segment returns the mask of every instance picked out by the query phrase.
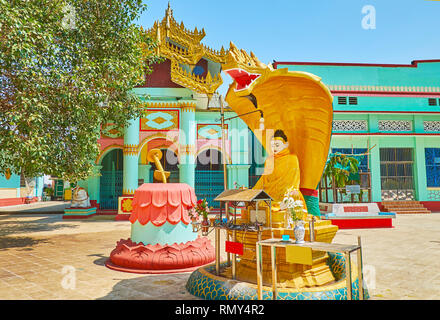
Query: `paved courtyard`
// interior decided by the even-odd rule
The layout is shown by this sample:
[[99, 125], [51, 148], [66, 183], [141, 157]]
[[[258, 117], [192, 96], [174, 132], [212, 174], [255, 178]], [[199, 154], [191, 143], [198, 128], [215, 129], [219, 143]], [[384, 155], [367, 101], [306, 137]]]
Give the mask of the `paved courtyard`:
[[[126, 221], [117, 222], [101, 217], [89, 221], [62, 220], [62, 214], [47, 214], [37, 213], [17, 214], [0, 214], [0, 300], [11, 299], [198, 299], [186, 292], [185, 285], [190, 273], [166, 275], [143, 275], [117, 272], [107, 268], [103, 265], [119, 239], [130, 238], [130, 223]], [[364, 262], [370, 287], [370, 292], [373, 299], [440, 299], [440, 218], [440, 214], [434, 213], [430, 215], [400, 215], [393, 221], [395, 228], [388, 229], [339, 230], [334, 241], [340, 243], [353, 244], [357, 243], [357, 235], [362, 236], [364, 252]], [[209, 235], [213, 241], [213, 232]]]

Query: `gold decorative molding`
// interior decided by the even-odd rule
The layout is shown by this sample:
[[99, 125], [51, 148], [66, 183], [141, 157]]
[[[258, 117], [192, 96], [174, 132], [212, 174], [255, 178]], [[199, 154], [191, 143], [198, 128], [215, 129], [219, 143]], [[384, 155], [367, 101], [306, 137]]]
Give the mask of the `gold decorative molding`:
[[124, 156], [128, 155], [137, 156], [139, 151], [139, 145], [128, 144], [123, 146], [123, 154]]
[[211, 97], [215, 92], [221, 85], [223, 81], [220, 74], [216, 74], [213, 78], [208, 70], [207, 77], [203, 78], [188, 72], [184, 69], [180, 67], [179, 63], [172, 61], [171, 64], [171, 80], [176, 83], [187, 88], [189, 88], [197, 92], [206, 94]]
[[194, 102], [146, 102], [144, 106], [145, 109], [168, 109], [177, 108], [181, 109], [190, 108], [195, 109], [196, 107], [196, 103]]
[[134, 195], [135, 191], [136, 190], [130, 189], [123, 189], [123, 195]]
[[194, 103], [183, 103], [180, 108], [182, 112], [195, 112], [196, 108], [196, 104]]

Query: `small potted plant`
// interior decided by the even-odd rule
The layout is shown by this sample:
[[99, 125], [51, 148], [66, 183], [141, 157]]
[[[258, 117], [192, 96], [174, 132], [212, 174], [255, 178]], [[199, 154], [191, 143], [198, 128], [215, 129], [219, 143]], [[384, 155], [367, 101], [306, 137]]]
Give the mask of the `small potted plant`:
[[206, 199], [199, 199], [197, 203], [195, 210], [198, 215], [202, 217], [202, 221], [201, 223], [202, 229], [202, 233], [203, 235], [207, 235], [209, 229], [210, 223], [208, 217], [209, 212], [210, 210], [207, 203]]
[[289, 189], [286, 193], [284, 198], [280, 206], [280, 208], [287, 211], [289, 215], [288, 218], [288, 228], [290, 228], [293, 222], [295, 226], [293, 230], [296, 241], [296, 243], [304, 243], [305, 229], [304, 227], [305, 223], [304, 219], [307, 213], [304, 202], [297, 199], [299, 194], [297, 190], [291, 190]]

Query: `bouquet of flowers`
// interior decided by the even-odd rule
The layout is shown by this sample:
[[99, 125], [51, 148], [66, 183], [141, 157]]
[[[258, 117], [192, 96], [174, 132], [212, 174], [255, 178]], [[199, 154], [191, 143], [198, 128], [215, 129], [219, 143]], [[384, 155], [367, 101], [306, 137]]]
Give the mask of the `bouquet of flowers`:
[[293, 189], [289, 189], [285, 194], [283, 200], [280, 205], [280, 209], [285, 210], [289, 213], [289, 218], [288, 222], [290, 228], [291, 222], [303, 221], [308, 211], [304, 208], [304, 202], [301, 200], [295, 200], [295, 198], [298, 198], [298, 191]]

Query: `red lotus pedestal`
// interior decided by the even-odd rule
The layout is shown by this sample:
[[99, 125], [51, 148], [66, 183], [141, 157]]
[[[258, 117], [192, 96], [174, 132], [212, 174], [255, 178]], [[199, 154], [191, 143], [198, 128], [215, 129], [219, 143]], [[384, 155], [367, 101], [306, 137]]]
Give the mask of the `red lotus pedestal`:
[[157, 183], [153, 184], [144, 184], [135, 191], [133, 202], [133, 210], [129, 220], [132, 225], [131, 239], [117, 241], [116, 247], [111, 253], [106, 266], [114, 270], [137, 273], [168, 273], [192, 271], [215, 260], [215, 249], [206, 237], [197, 237], [192, 231], [190, 224], [191, 220], [188, 214], [188, 210], [196, 205], [197, 200], [193, 188], [186, 184], [180, 183], [172, 183], [166, 184]]

